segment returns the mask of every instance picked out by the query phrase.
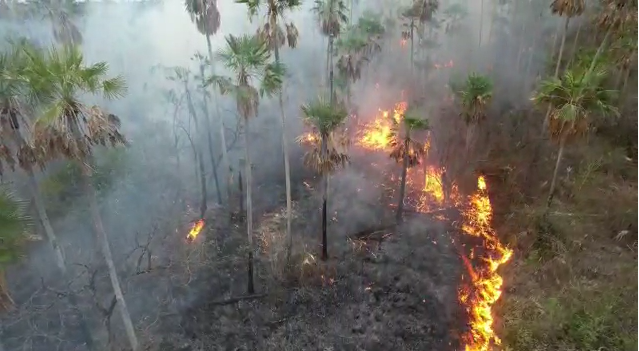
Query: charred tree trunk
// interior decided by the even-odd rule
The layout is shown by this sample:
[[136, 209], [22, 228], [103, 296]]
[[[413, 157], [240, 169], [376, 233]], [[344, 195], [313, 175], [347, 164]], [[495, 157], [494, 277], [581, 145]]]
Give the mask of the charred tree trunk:
[[547, 206], [546, 212], [550, 207], [555, 194], [557, 177], [558, 177], [558, 173], [563, 156], [565, 145], [565, 138], [561, 139], [560, 144], [555, 166], [549, 192], [549, 195], [547, 201]]
[[246, 162], [245, 166], [246, 182], [246, 221], [248, 244], [248, 294], [254, 294], [255, 288], [254, 290], [253, 257], [253, 229], [252, 206], [252, 174], [250, 153], [249, 148], [250, 146], [249, 119], [245, 116], [245, 129], [244, 133], [245, 143], [245, 156]]
[[330, 52], [329, 60], [330, 62], [329, 67], [330, 71], [329, 76], [330, 86], [330, 90], [329, 88], [331, 106], [333, 106], [334, 98], [334, 69], [333, 58], [334, 40], [334, 36], [331, 32], [329, 39], [329, 54]]
[[402, 222], [404, 206], [404, 200], [406, 188], [407, 174], [409, 156], [408, 152], [409, 148], [409, 135], [407, 130], [406, 140], [405, 138], [404, 143], [404, 153], [402, 163], [402, 170], [399, 197], [398, 205], [396, 215], [396, 221], [398, 225]]
[[[322, 175], [323, 179], [322, 207], [322, 250], [321, 259], [325, 261], [328, 259], [327, 238], [327, 209], [328, 187], [329, 186], [328, 181], [329, 174], [324, 170]], [[328, 157], [328, 135], [322, 135], [321, 148], [322, 158], [324, 159]]]

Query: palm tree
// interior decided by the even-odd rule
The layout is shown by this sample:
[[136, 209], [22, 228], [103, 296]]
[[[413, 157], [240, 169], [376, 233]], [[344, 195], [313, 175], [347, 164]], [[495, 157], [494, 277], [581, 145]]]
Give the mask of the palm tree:
[[33, 140], [36, 157], [42, 160], [50, 160], [64, 158], [77, 162], [81, 168], [83, 187], [89, 202], [89, 208], [101, 250], [107, 264], [109, 275], [131, 348], [137, 351], [138, 344], [135, 332], [122, 291], [106, 233], [99, 210], [95, 190], [91, 183], [92, 169], [92, 150], [97, 145], [109, 146], [126, 145], [126, 140], [119, 130], [120, 122], [118, 117], [108, 113], [98, 106], [88, 106], [78, 99], [83, 94], [101, 95], [109, 99], [122, 97], [126, 90], [126, 85], [122, 77], [107, 78], [108, 66], [104, 61], [88, 66], [84, 62], [84, 58], [77, 46], [66, 46], [60, 49], [52, 46], [47, 52], [25, 48], [26, 66], [22, 77], [29, 83], [30, 95], [37, 96], [38, 103], [36, 113], [38, 117], [33, 126]]
[[[280, 48], [286, 44], [291, 48], [295, 48], [297, 44], [299, 33], [296, 27], [293, 23], [285, 23], [285, 18], [286, 13], [298, 9], [301, 5], [301, 0], [266, 0], [267, 11], [265, 24], [258, 29], [257, 35], [267, 42], [270, 48], [274, 53], [274, 58], [276, 65], [280, 65]], [[292, 223], [292, 204], [291, 189], [290, 166], [286, 128], [286, 118], [282, 94], [282, 90], [279, 90], [278, 97], [280, 111], [282, 131], [282, 146], [284, 161], [286, 200], [287, 207], [286, 214], [287, 262], [289, 262], [293, 244], [292, 239], [291, 227]], [[238, 0], [235, 2], [246, 4], [251, 15], [255, 16], [259, 8], [264, 1], [256, 0]], [[281, 22], [284, 22], [284, 28], [281, 26]]]
[[343, 0], [316, 0], [313, 10], [317, 16], [321, 32], [323, 35], [328, 37], [328, 42], [326, 62], [327, 70], [329, 73], [329, 82], [330, 86], [329, 91], [329, 98], [331, 102], [334, 97], [333, 85], [334, 85], [333, 77], [334, 73], [332, 60], [333, 56], [334, 39], [338, 37], [344, 25], [348, 23], [348, 18], [346, 14], [347, 6]]
[[338, 58], [336, 66], [338, 72], [338, 76], [344, 80], [345, 86], [346, 106], [350, 107], [351, 89], [351, 85], [361, 78], [361, 72], [364, 64], [368, 62], [372, 53], [380, 48], [376, 42], [369, 41], [369, 38], [356, 27], [350, 27], [335, 43], [336, 54]]
[[402, 221], [407, 175], [408, 168], [419, 164], [425, 154], [425, 144], [412, 137], [411, 132], [416, 131], [429, 129], [428, 120], [422, 119], [416, 116], [414, 111], [408, 110], [401, 118], [400, 122], [393, 120], [392, 138], [390, 143], [392, 150], [389, 156], [402, 164], [401, 180], [398, 204], [396, 215], [396, 220], [398, 224]]
[[26, 239], [25, 231], [30, 223], [30, 219], [26, 214], [26, 203], [16, 198], [13, 193], [4, 188], [0, 188], [0, 241], [3, 245], [0, 245], [0, 311], [5, 311], [13, 306], [13, 301], [9, 293], [5, 276], [5, 268], [10, 264], [18, 260], [20, 257], [22, 246]]
[[[217, 0], [185, 0], [185, 8], [191, 19], [196, 25], [198, 31], [206, 37], [208, 53], [208, 60], [201, 60], [211, 66], [213, 76], [215, 74], [215, 65], [213, 60], [214, 56], [211, 41], [211, 36], [216, 34], [220, 27], [221, 23], [220, 11], [217, 7]], [[224, 172], [228, 172], [225, 183], [227, 202], [230, 197], [230, 186], [231, 168], [227, 148], [224, 122], [220, 110], [220, 105], [217, 101], [217, 94], [214, 98], [219, 124], [218, 126], [222, 151], [222, 164], [224, 168]], [[216, 167], [212, 148], [211, 129], [208, 115], [204, 115], [206, 126], [210, 158], [212, 167]], [[205, 105], [208, 97], [205, 92]]]
[[467, 76], [466, 81], [462, 87], [458, 89], [454, 88], [454, 84], [450, 84], [454, 92], [460, 99], [462, 110], [461, 114], [467, 126], [466, 145], [466, 151], [469, 151], [476, 135], [476, 131], [479, 127], [486, 116], [486, 110], [492, 99], [493, 87], [492, 80], [488, 77], [476, 73], [472, 73]]
[[532, 99], [538, 105], [549, 105], [551, 109], [550, 120], [548, 126], [551, 139], [559, 144], [559, 149], [551, 183], [547, 203], [547, 209], [551, 204], [554, 196], [558, 172], [562, 159], [566, 143], [585, 134], [589, 127], [589, 121], [592, 114], [599, 113], [603, 115], [618, 114], [617, 110], [612, 104], [613, 97], [615, 92], [603, 89], [602, 85], [607, 76], [607, 71], [597, 68], [589, 71], [567, 70], [560, 79], [553, 77], [542, 82], [540, 87]]
[[414, 67], [414, 31], [422, 28], [421, 25], [432, 20], [434, 14], [439, 8], [439, 0], [414, 0], [410, 7], [406, 8], [402, 13], [402, 15], [407, 21], [403, 26], [408, 29], [402, 31], [402, 39], [406, 40], [410, 40], [410, 51], [411, 73], [412, 74]]
[[319, 98], [310, 103], [302, 106], [303, 118], [306, 124], [312, 128], [315, 137], [310, 139], [315, 141], [311, 150], [304, 155], [304, 164], [309, 168], [313, 169], [323, 177], [322, 212], [322, 252], [321, 256], [322, 260], [328, 259], [327, 242], [327, 213], [328, 191], [328, 182], [330, 174], [337, 169], [346, 165], [349, 160], [346, 150], [348, 144], [348, 140], [345, 135], [340, 129], [343, 125], [349, 113], [341, 103], [333, 104], [325, 99]]
[[[254, 293], [253, 263], [253, 236], [252, 199], [252, 176], [250, 152], [250, 120], [257, 117], [260, 97], [264, 95], [271, 96], [280, 92], [285, 71], [283, 65], [270, 62], [271, 56], [268, 43], [258, 36], [243, 35], [238, 37], [229, 34], [226, 38], [226, 47], [217, 53], [217, 58], [228, 69], [235, 73], [233, 78], [214, 75], [208, 79], [207, 84], [214, 84], [219, 88], [221, 95], [230, 95], [235, 99], [238, 112], [242, 116], [244, 123], [245, 155], [246, 199], [247, 232], [249, 249], [248, 256], [248, 294]], [[259, 83], [259, 90], [254, 86]]]

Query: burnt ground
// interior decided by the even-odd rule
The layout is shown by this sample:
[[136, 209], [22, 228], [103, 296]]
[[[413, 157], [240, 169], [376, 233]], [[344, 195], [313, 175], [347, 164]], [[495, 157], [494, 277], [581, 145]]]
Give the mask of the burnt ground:
[[[256, 263], [256, 290], [259, 295], [249, 299], [227, 303], [231, 298], [246, 296], [246, 262], [243, 253], [246, 240], [243, 225], [236, 225], [232, 234], [214, 243], [208, 242], [216, 252], [228, 253], [229, 261], [199, 274], [191, 289], [198, 285], [200, 293], [189, 302], [185, 310], [163, 320], [163, 338], [154, 342], [158, 350], [296, 350], [456, 350], [460, 347], [459, 336], [464, 328], [466, 318], [457, 300], [457, 291], [464, 268], [452, 242], [454, 231], [447, 222], [437, 221], [426, 216], [409, 215], [403, 226], [373, 233], [373, 237], [385, 237], [380, 246], [378, 240], [352, 241], [349, 235], [392, 222], [392, 209], [380, 204], [379, 198], [350, 196], [339, 189], [343, 184], [337, 179], [332, 182], [335, 196], [345, 197], [357, 202], [358, 211], [350, 218], [339, 218], [340, 208], [352, 208], [352, 203], [339, 203], [328, 211], [337, 213], [329, 226], [330, 258], [326, 263], [313, 259], [320, 250], [313, 246], [295, 256], [294, 265], [283, 279], [273, 268], [273, 253], [264, 253], [264, 247]], [[320, 216], [318, 195], [314, 190], [297, 189], [296, 214], [294, 233], [303, 237], [295, 240], [306, 244], [319, 242]], [[256, 227], [270, 225], [282, 229], [284, 217], [275, 215], [258, 220]], [[357, 213], [368, 215], [357, 219]]]

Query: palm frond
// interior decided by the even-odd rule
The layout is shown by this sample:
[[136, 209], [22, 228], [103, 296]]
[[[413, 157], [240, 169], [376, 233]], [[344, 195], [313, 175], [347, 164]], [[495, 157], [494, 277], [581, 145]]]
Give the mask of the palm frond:
[[485, 116], [485, 109], [492, 99], [493, 87], [492, 81], [489, 77], [477, 74], [478, 73], [471, 73], [468, 76], [464, 84], [459, 89], [454, 91], [460, 98], [463, 110], [462, 114], [467, 123], [475, 123], [481, 121]]
[[[311, 149], [304, 156], [303, 160], [304, 164], [307, 168], [311, 169], [320, 174], [324, 174], [331, 173], [338, 169], [346, 166], [351, 161], [347, 152], [349, 144], [349, 140], [346, 134], [340, 130], [334, 130], [323, 137], [316, 135], [311, 138], [307, 138], [307, 142], [311, 143]], [[322, 151], [322, 143], [326, 142], [326, 155]]]
[[322, 33], [326, 36], [332, 35], [335, 37], [339, 36], [343, 26], [348, 23], [348, 18], [347, 13], [348, 9], [345, 2], [342, 0], [316, 0], [312, 10], [317, 15], [317, 19]]
[[26, 202], [18, 199], [13, 192], [4, 187], [0, 187], [0, 268], [3, 268], [19, 259], [22, 253], [22, 247], [27, 238], [25, 232], [31, 224], [31, 220], [26, 214]]
[[306, 104], [301, 107], [304, 121], [313, 128], [321, 135], [328, 135], [338, 127], [342, 125], [348, 116], [348, 112], [342, 104], [336, 104], [336, 106], [332, 106], [328, 100], [322, 97], [318, 97], [317, 99], [308, 104]]
[[191, 19], [196, 25], [197, 28], [200, 33], [206, 35], [213, 35], [219, 30], [221, 23], [221, 18], [219, 10], [217, 6], [217, 0], [185, 0], [185, 8]]
[[597, 113], [604, 116], [613, 115], [618, 115], [618, 110], [612, 105], [617, 92], [602, 88], [608, 73], [603, 66], [597, 66], [594, 70], [585, 72], [579, 68], [565, 71], [561, 78], [550, 78], [542, 81], [539, 88], [531, 99], [538, 105], [544, 107], [549, 105], [551, 107], [550, 124], [549, 124], [551, 136], [558, 138], [581, 135], [587, 131], [590, 114]]

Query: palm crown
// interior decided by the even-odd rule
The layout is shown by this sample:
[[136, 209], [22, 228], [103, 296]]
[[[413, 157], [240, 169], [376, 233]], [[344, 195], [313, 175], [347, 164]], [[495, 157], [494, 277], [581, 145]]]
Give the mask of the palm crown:
[[185, 7], [190, 16], [192, 21], [196, 24], [199, 32], [206, 35], [213, 35], [220, 29], [221, 19], [219, 11], [217, 7], [217, 0], [185, 0]]
[[337, 37], [340, 33], [344, 25], [349, 22], [346, 14], [348, 10], [344, 0], [316, 0], [313, 10], [317, 15], [321, 31], [323, 35]]
[[[413, 110], [408, 110], [402, 117], [399, 122], [392, 118], [393, 124], [391, 131], [391, 140], [390, 145], [392, 149], [390, 157], [401, 163], [405, 156], [408, 156], [408, 166], [410, 167], [418, 164], [425, 153], [425, 144], [411, 137], [411, 132], [430, 129], [428, 121], [417, 116]], [[402, 128], [404, 131], [404, 136], [400, 135]]]
[[[281, 47], [286, 44], [291, 48], [295, 48], [298, 42], [299, 32], [296, 26], [291, 22], [286, 24], [285, 12], [298, 9], [301, 5], [301, 0], [236, 0], [236, 3], [244, 4], [248, 7], [249, 15], [251, 18], [257, 15], [261, 7], [266, 3], [267, 12], [264, 25], [257, 29], [257, 35], [267, 42], [272, 49]], [[284, 28], [278, 24], [284, 22]], [[277, 28], [271, 28], [274, 24]]]
[[453, 87], [456, 94], [460, 97], [463, 110], [462, 114], [467, 123], [476, 123], [482, 120], [485, 116], [485, 109], [492, 99], [493, 85], [491, 79], [486, 76], [480, 75], [472, 72], [467, 78], [463, 86], [457, 89]]
[[[226, 47], [217, 53], [217, 57], [227, 69], [231, 70], [235, 75], [234, 79], [215, 75], [208, 79], [207, 84], [215, 84], [223, 95], [231, 94], [236, 100], [238, 110], [244, 118], [256, 117], [260, 95], [265, 95], [271, 96], [281, 89], [285, 72], [285, 68], [282, 64], [270, 62], [271, 55], [268, 43], [258, 36], [243, 35], [238, 37], [229, 34], [226, 38]], [[260, 84], [259, 89], [254, 87], [256, 83]]]
[[83, 160], [90, 155], [92, 147], [96, 145], [108, 145], [127, 144], [119, 130], [120, 122], [119, 117], [107, 113], [97, 106], [87, 106], [79, 100], [79, 94], [86, 93], [100, 95], [108, 99], [119, 98], [127, 89], [122, 77], [107, 78], [108, 65], [103, 61], [89, 66], [85, 65], [83, 55], [76, 46], [66, 46], [60, 49], [52, 47], [46, 51], [25, 47], [26, 66], [21, 76], [29, 85], [29, 97], [37, 103], [33, 135], [35, 149], [39, 159], [52, 159], [60, 157]]
[[606, 70], [598, 68], [591, 71], [585, 72], [577, 70], [567, 70], [561, 78], [552, 78], [542, 81], [539, 89], [532, 99], [535, 103], [546, 106], [550, 104], [551, 110], [549, 129], [552, 137], [558, 139], [579, 135], [587, 132], [589, 116], [593, 113], [600, 113], [604, 115], [617, 114], [617, 109], [611, 104], [615, 92], [603, 89], [602, 84], [606, 76]]
[[[341, 104], [337, 104], [333, 106], [325, 99], [320, 97], [312, 102], [301, 107], [303, 114], [304, 122], [313, 129], [313, 133], [319, 137], [312, 138], [313, 142], [313, 148], [305, 155], [304, 160], [305, 165], [321, 174], [329, 173], [341, 166], [345, 166], [349, 159], [345, 149], [348, 145], [348, 140], [344, 134], [339, 132], [339, 127], [341, 127], [348, 116], [346, 108]], [[322, 152], [322, 143], [326, 142], [326, 156]]]

